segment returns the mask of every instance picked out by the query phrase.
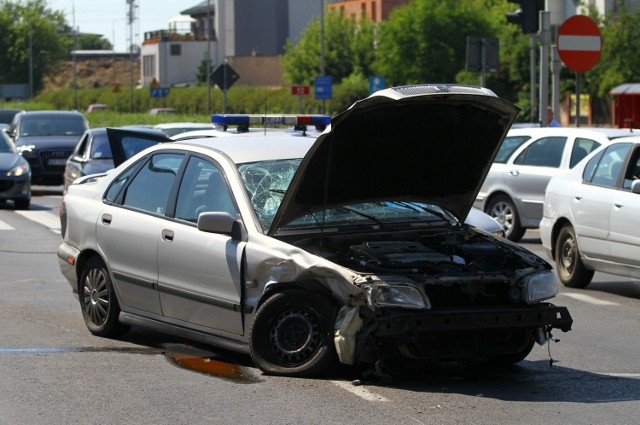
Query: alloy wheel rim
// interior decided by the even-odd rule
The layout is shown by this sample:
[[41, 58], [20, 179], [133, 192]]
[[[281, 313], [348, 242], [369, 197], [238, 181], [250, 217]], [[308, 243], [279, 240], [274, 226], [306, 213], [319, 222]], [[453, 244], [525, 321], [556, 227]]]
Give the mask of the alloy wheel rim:
[[513, 228], [514, 220], [514, 213], [510, 206], [505, 202], [499, 202], [494, 205], [491, 211], [491, 216], [504, 228], [506, 233], [509, 234]]
[[86, 276], [83, 286], [83, 303], [85, 315], [91, 323], [97, 326], [101, 326], [106, 322], [108, 315], [110, 295], [106, 277], [101, 270], [93, 269]]

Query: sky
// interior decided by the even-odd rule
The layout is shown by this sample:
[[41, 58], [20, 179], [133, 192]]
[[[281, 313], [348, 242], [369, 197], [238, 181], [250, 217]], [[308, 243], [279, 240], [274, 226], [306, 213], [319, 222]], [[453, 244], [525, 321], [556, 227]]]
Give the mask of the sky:
[[[67, 23], [72, 27], [75, 19], [75, 27], [82, 33], [100, 34], [112, 43], [117, 51], [127, 51], [128, 40], [130, 33], [128, 26], [128, 14], [129, 6], [126, 0], [48, 0], [49, 7], [53, 10], [59, 10], [65, 14]], [[145, 32], [163, 29], [167, 29], [169, 19], [181, 13], [179, 12], [199, 4], [202, 0], [136, 0], [138, 23], [134, 27], [134, 39], [140, 44], [144, 39]]]

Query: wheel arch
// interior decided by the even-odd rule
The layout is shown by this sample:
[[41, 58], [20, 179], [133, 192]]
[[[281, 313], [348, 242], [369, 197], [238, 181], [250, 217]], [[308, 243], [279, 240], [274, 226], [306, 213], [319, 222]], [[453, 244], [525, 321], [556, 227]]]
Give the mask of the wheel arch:
[[510, 199], [514, 204], [515, 206], [515, 203], [512, 196], [507, 192], [502, 189], [493, 192], [487, 196], [485, 201], [484, 208], [484, 212], [488, 212], [488, 208], [491, 203], [495, 198], [500, 196], [504, 196]]
[[332, 301], [336, 305], [340, 304], [339, 300], [332, 294], [331, 290], [319, 281], [317, 280], [309, 279], [307, 280], [303, 280], [279, 283], [275, 283], [268, 286], [256, 306], [256, 312], [264, 302], [276, 294], [284, 292], [288, 290], [298, 290], [309, 291], [310, 294], [315, 293], [323, 295]]

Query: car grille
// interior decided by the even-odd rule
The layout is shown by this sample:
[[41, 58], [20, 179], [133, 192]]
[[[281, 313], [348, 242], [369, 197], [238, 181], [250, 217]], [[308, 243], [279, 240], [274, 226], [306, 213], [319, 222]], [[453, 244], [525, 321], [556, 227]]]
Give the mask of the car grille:
[[483, 282], [470, 291], [468, 283], [456, 284], [448, 286], [430, 285], [425, 286], [425, 292], [434, 308], [449, 307], [495, 306], [500, 306], [509, 305], [511, 302], [509, 298], [509, 286], [503, 282]]
[[66, 159], [73, 153], [69, 150], [58, 150], [52, 151], [43, 150], [39, 152], [40, 160], [41, 165], [42, 163], [42, 169], [44, 173], [64, 173], [66, 163]]

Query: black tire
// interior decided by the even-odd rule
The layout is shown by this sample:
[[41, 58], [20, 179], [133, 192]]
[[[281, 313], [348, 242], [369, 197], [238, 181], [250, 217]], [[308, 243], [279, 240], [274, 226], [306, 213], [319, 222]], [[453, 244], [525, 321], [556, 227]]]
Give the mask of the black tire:
[[574, 229], [571, 225], [565, 224], [559, 231], [555, 244], [555, 258], [556, 268], [559, 279], [563, 285], [573, 288], [584, 288], [588, 286], [594, 276], [594, 271], [586, 269], [581, 259], [580, 253]]
[[258, 310], [249, 335], [251, 356], [255, 364], [266, 374], [301, 377], [322, 376], [333, 370], [339, 364], [332, 337], [337, 313], [334, 303], [327, 297], [319, 293], [297, 290], [289, 290], [273, 295], [262, 304]]
[[14, 200], [14, 206], [15, 210], [25, 210], [29, 209], [31, 199], [29, 198], [27, 199], [18, 199]]
[[515, 353], [506, 354], [493, 357], [488, 365], [498, 367], [503, 367], [510, 366], [519, 362], [525, 359], [531, 352], [534, 346], [535, 342], [532, 336], [529, 336], [526, 346], [521, 350]]
[[498, 195], [491, 199], [486, 207], [485, 212], [498, 221], [503, 228], [504, 229], [506, 238], [514, 242], [519, 241], [524, 236], [526, 229], [521, 226], [519, 215], [514, 203], [508, 196], [502, 195]]
[[120, 310], [119, 304], [107, 269], [102, 259], [96, 256], [89, 259], [85, 265], [81, 277], [79, 292], [79, 299], [84, 320], [87, 327], [93, 335], [105, 337], [116, 337], [121, 335], [129, 330], [129, 326], [123, 325], [118, 321]]

